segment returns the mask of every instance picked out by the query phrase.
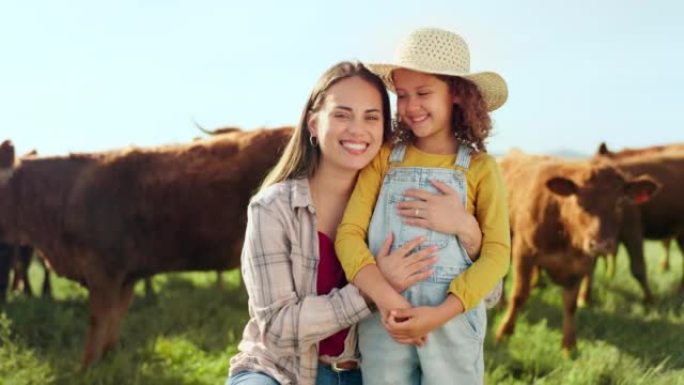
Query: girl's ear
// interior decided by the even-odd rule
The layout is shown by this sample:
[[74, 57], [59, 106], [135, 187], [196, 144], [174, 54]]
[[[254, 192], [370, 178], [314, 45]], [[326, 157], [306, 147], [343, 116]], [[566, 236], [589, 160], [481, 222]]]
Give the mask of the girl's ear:
[[454, 94], [452, 97], [452, 103], [460, 106], [461, 104], [462, 99], [460, 95], [458, 95]]

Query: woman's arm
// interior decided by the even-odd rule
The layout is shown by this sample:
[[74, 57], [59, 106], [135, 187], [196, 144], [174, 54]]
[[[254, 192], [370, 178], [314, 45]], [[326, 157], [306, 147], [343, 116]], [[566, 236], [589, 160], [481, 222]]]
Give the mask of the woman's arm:
[[250, 315], [256, 322], [268, 348], [278, 355], [294, 355], [340, 330], [355, 324], [371, 313], [357, 288], [349, 284], [326, 295], [298, 296], [294, 282], [303, 278], [294, 276], [293, 264], [306, 266], [301, 259], [305, 251], [300, 249], [310, 245], [298, 245], [299, 239], [290, 240], [285, 227], [287, 215], [283, 212], [288, 209], [275, 204], [261, 204], [254, 202], [249, 206], [247, 229], [241, 258], [243, 279], [249, 295]]

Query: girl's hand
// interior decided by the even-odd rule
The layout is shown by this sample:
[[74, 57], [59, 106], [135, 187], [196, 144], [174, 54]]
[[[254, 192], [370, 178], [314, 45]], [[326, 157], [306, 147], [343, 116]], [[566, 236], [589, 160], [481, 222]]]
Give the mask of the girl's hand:
[[[400, 336], [397, 334], [394, 335], [389, 331], [396, 326], [389, 324], [390, 315], [386, 313], [386, 316], [382, 317], [382, 323], [385, 328], [392, 337], [397, 343], [408, 345], [413, 345], [419, 347], [423, 347], [426, 343], [428, 338], [427, 334], [420, 336], [415, 337], [409, 336]], [[403, 322], [402, 320], [393, 319], [395, 324]]]
[[416, 307], [408, 309], [398, 309], [390, 311], [387, 319], [385, 323], [385, 327], [392, 338], [398, 342], [404, 340], [421, 338], [426, 336], [434, 330], [442, 326], [447, 320], [438, 308], [426, 306], [424, 307]]
[[418, 189], [409, 189], [404, 192], [404, 196], [416, 198], [416, 200], [399, 202], [397, 206], [400, 215], [406, 224], [455, 235], [459, 238], [472, 260], [476, 260], [482, 245], [482, 233], [478, 223], [474, 216], [468, 213], [461, 201], [459, 194], [448, 185], [438, 180], [430, 181], [440, 193], [433, 193]]
[[424, 241], [424, 237], [417, 237], [392, 253], [388, 254], [393, 241], [393, 234], [390, 233], [383, 244], [376, 258], [376, 263], [382, 274], [391, 286], [399, 293], [400, 293], [415, 283], [423, 280], [429, 277], [432, 273], [432, 266], [437, 262], [437, 258], [431, 254], [438, 250], [435, 246], [429, 247], [409, 255], [407, 255], [410, 251], [419, 245]]
[[432, 193], [424, 190], [416, 189], [409, 189], [404, 192], [404, 196], [414, 198], [417, 200], [398, 202], [397, 207], [399, 210], [399, 215], [403, 217], [405, 222], [410, 225], [421, 227], [449, 234], [459, 234], [462, 230], [464, 222], [464, 218], [469, 215], [461, 201], [459, 194], [448, 185], [438, 180], [432, 180], [431, 182], [440, 193]]
[[463, 313], [464, 309], [462, 301], [453, 294], [449, 294], [445, 300], [439, 305], [435, 307], [430, 307], [398, 308], [390, 311], [384, 325], [390, 335], [397, 341], [408, 339], [420, 338], [443, 325], [451, 319]]

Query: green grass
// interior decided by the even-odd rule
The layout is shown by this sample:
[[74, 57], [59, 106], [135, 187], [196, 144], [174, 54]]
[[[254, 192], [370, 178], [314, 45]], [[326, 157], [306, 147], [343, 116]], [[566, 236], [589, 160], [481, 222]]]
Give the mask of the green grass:
[[[73, 282], [62, 279], [54, 279], [55, 300], [44, 300], [11, 294], [8, 302], [0, 311], [0, 384], [220, 384], [225, 381], [229, 358], [234, 354], [247, 318], [246, 296], [239, 282], [239, 271], [226, 273], [224, 289], [217, 288], [215, 273], [188, 273], [161, 275], [154, 278], [156, 298], [146, 299], [140, 286], [124, 324], [118, 348], [85, 372], [77, 371], [88, 320], [85, 290]], [[593, 307], [577, 310], [578, 352], [571, 358], [564, 358], [560, 350], [562, 317], [560, 288], [547, 282], [544, 287], [535, 289], [520, 315], [515, 334], [500, 345], [495, 345], [492, 338], [503, 312], [492, 311], [486, 345], [487, 384], [684, 384], [684, 297], [676, 292], [682, 272], [682, 258], [678, 249], [672, 257], [673, 267], [667, 272], [658, 271], [657, 264], [664, 251], [658, 243], [648, 243], [647, 249], [650, 284], [657, 298], [656, 303], [648, 307], [642, 306], [639, 286], [629, 273], [627, 257], [622, 250], [618, 258], [616, 275], [612, 280], [605, 277], [603, 264], [599, 262], [596, 277]], [[43, 274], [33, 265], [31, 273], [36, 293]]]

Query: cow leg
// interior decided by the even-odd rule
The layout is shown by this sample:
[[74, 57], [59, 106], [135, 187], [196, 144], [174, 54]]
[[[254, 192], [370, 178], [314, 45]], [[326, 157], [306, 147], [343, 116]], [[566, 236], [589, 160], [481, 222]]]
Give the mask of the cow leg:
[[25, 295], [30, 296], [32, 295], [31, 284], [30, 286], [29, 270], [34, 252], [34, 248], [30, 246], [21, 246], [19, 249], [19, 253], [23, 268], [22, 274], [23, 274], [22, 279], [24, 283], [23, 291]]
[[605, 276], [612, 279], [615, 275], [616, 269], [616, 265], [617, 251], [614, 253], [609, 253], [605, 255], [606, 268], [605, 272]]
[[653, 296], [647, 281], [645, 261], [643, 250], [643, 239], [640, 233], [639, 236], [634, 239], [625, 242], [628, 251], [630, 263], [630, 269], [633, 276], [638, 282], [640, 285], [644, 294], [644, 302], [648, 304], [653, 302]]
[[0, 241], [0, 303], [6, 302], [7, 288], [8, 288], [10, 271], [14, 252], [14, 247], [11, 245]]
[[106, 352], [112, 349], [118, 340], [120, 332], [122, 320], [124, 319], [128, 311], [134, 292], [135, 281], [132, 281], [123, 285], [112, 313], [112, 317], [108, 325], [107, 332], [103, 348], [103, 352]]
[[[680, 248], [680, 253], [684, 260], [684, 231], [680, 231], [680, 232], [677, 236], [677, 242]], [[684, 294], [684, 262], [682, 265], [682, 279], [681, 281], [679, 290], [681, 294]]]
[[28, 276], [28, 272], [33, 252], [33, 247], [23, 245], [18, 247], [18, 253], [16, 254], [13, 267], [14, 271], [14, 277], [12, 286], [12, 290], [16, 292], [22, 292], [28, 296], [32, 295]]
[[52, 298], [52, 288], [51, 281], [50, 268], [43, 257], [41, 256], [39, 259], [44, 271], [44, 279], [42, 289], [42, 298]]
[[581, 284], [579, 288], [579, 293], [577, 299], [577, 306], [582, 307], [586, 307], [591, 303], [591, 299], [593, 286], [593, 277], [597, 262], [598, 261], [594, 257], [591, 269], [582, 279]]
[[216, 270], [216, 276], [217, 280], [216, 282], [216, 286], [218, 290], [222, 290], [224, 288], [224, 284], [223, 275], [221, 270]]
[[576, 283], [568, 287], [564, 287], [563, 292], [564, 313], [563, 330], [563, 336], [562, 345], [564, 353], [569, 355], [576, 346], [576, 334], [575, 315], [577, 307], [577, 302], [579, 290], [579, 284]]
[[145, 277], [143, 281], [144, 281], [144, 289], [145, 297], [146, 299], [150, 299], [154, 297], [154, 291], [152, 281], [152, 277]]
[[496, 337], [497, 342], [501, 341], [505, 335], [511, 335], [513, 332], [518, 311], [523, 305], [529, 296], [531, 283], [533, 266], [531, 256], [525, 256], [519, 252], [520, 246], [514, 247], [513, 266], [513, 286], [508, 305], [507, 311], [497, 332]]
[[647, 277], [644, 254], [643, 227], [641, 221], [641, 216], [637, 208], [631, 210], [625, 210], [625, 216], [623, 220], [623, 225], [621, 230], [620, 239], [624, 244], [627, 250], [630, 262], [630, 269], [632, 274], [640, 285], [644, 294], [644, 302], [648, 304], [653, 302], [653, 296], [647, 281]]
[[531, 267], [530, 286], [531, 288], [535, 288], [539, 287], [542, 288], [546, 286], [544, 282], [542, 282], [541, 271], [540, 267], [535, 265]]
[[81, 364], [81, 369], [85, 369], [88, 366], [101, 358], [106, 340], [110, 322], [115, 316], [118, 299], [120, 295], [119, 290], [120, 284], [110, 281], [105, 284], [101, 282], [96, 285], [89, 286], [89, 297], [90, 323], [88, 333]]
[[670, 254], [671, 244], [672, 238], [668, 238], [661, 241], [663, 246], [665, 250], [665, 253], [659, 264], [659, 267], [661, 271], [669, 271], [670, 267]]

